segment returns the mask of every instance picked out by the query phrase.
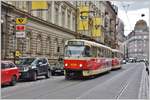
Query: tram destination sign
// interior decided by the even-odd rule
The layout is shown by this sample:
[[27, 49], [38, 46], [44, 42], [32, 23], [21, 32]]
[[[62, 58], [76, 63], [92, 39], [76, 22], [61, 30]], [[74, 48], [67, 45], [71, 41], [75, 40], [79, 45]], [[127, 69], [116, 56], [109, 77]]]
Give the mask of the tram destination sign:
[[69, 45], [82, 46], [84, 45], [84, 42], [82, 41], [69, 41], [68, 44]]

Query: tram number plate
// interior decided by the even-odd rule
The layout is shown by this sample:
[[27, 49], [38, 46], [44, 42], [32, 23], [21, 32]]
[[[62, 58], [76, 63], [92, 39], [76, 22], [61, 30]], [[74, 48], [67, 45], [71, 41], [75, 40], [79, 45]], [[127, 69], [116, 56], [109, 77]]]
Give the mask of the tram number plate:
[[72, 66], [76, 66], [78, 65], [74, 63], [72, 64], [70, 65]]

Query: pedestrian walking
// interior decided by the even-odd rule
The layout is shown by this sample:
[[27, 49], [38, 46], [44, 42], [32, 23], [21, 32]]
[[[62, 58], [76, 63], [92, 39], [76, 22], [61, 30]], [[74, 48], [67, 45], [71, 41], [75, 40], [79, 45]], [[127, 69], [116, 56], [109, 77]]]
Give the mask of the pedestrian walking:
[[149, 62], [147, 60], [145, 61], [146, 71], [148, 74], [149, 76]]

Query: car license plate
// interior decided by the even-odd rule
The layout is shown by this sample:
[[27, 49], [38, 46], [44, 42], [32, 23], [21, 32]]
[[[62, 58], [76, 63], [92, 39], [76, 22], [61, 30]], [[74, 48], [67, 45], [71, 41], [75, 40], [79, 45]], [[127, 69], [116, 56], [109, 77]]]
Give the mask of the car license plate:
[[61, 72], [61, 70], [56, 70], [56, 72]]

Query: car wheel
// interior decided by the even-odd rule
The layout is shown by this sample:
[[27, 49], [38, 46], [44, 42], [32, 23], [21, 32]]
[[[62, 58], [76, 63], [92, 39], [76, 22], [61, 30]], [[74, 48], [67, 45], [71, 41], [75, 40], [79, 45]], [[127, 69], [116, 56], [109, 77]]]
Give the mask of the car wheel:
[[51, 74], [51, 72], [52, 71], [48, 70], [45, 76], [46, 78], [50, 78]]
[[37, 80], [37, 74], [38, 73], [34, 72], [32, 74], [32, 80], [35, 81]]
[[16, 76], [13, 76], [11, 79], [10, 85], [14, 86], [16, 84], [17, 80]]

